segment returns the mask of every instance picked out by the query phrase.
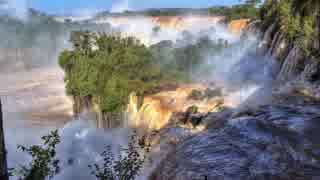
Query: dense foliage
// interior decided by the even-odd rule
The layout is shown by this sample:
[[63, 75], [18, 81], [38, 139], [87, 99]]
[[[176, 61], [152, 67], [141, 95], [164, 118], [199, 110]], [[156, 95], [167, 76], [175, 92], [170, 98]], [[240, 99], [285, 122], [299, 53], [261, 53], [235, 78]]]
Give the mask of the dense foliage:
[[[263, 25], [264, 30], [272, 24], [275, 23], [278, 28], [286, 37], [289, 42], [298, 44], [300, 48], [304, 50], [307, 54], [311, 52], [314, 47], [314, 39], [320, 39], [320, 33], [317, 34], [317, 24], [319, 27], [319, 19], [320, 5], [319, 1], [314, 1], [286, 0], [278, 1], [270, 0], [266, 0], [261, 9], [260, 15]], [[320, 27], [318, 31], [320, 32]]]
[[247, 1], [243, 4], [231, 6], [213, 7], [209, 9], [209, 12], [212, 14], [225, 16], [229, 21], [231, 20], [247, 18], [250, 19], [257, 19], [258, 17], [259, 11], [259, 7], [258, 9], [257, 4], [261, 1], [257, 0], [249, 0], [251, 1]]
[[248, 18], [253, 19], [257, 18], [259, 10], [258, 6], [257, 6], [260, 2], [260, 0], [240, 0], [240, 4], [232, 6], [217, 6], [206, 8], [163, 8], [159, 9], [153, 8], [140, 11], [130, 11], [128, 10], [121, 13], [117, 13], [103, 12], [97, 14], [97, 18], [101, 17], [110, 16], [183, 16], [187, 14], [198, 15], [219, 15], [226, 16], [228, 20], [231, 20], [243, 18]]
[[99, 34], [88, 32], [74, 32], [71, 38], [75, 50], [69, 51], [65, 51], [61, 54], [59, 62], [61, 66], [66, 72], [67, 93], [71, 95], [90, 99], [92, 103], [97, 104], [102, 112], [116, 112], [121, 111], [123, 106], [127, 104], [128, 97], [131, 92], [135, 92], [140, 95], [157, 85], [161, 78], [160, 70], [155, 61], [150, 50], [136, 39], [131, 37], [126, 38], [122, 38], [118, 35]]
[[[143, 163], [147, 160], [147, 155], [150, 151], [150, 140], [148, 136], [139, 137], [135, 131], [130, 138], [127, 147], [121, 149], [119, 157], [115, 157], [109, 145], [106, 149], [101, 155], [103, 162], [104, 163], [100, 164], [88, 165], [89, 167], [88, 171], [91, 170], [91, 174], [95, 176], [99, 180], [134, 180], [136, 176], [138, 176], [141, 170]], [[48, 135], [42, 137], [43, 145], [34, 145], [30, 147], [18, 146], [18, 149], [28, 153], [32, 158], [31, 164], [20, 166], [19, 168], [12, 170], [12, 175], [16, 176], [20, 180], [44, 180], [51, 179], [60, 172], [59, 161], [56, 157], [56, 148], [60, 141], [60, 137], [57, 130], [52, 132]]]

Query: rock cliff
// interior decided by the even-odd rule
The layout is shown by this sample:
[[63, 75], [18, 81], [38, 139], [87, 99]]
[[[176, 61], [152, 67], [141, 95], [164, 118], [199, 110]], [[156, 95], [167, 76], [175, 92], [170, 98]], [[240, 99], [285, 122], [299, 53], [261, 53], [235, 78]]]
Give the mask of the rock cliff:
[[319, 155], [317, 145], [319, 143], [317, 138], [319, 125], [318, 120], [319, 115], [318, 111], [319, 105], [302, 106], [286, 105], [262, 106], [253, 111], [243, 112], [227, 120], [225, 115], [220, 119], [208, 118], [212, 120], [211, 128], [177, 144], [159, 166], [150, 179], [157, 180], [192, 179], [222, 179], [227, 180], [237, 179], [242, 180], [267, 179], [272, 180], [279, 179], [283, 180], [302, 179], [311, 179], [319, 177]]
[[[262, 102], [258, 105], [253, 105], [243, 108], [231, 109], [221, 112], [211, 113], [202, 121], [207, 123], [206, 129], [193, 134], [183, 133], [177, 136], [168, 146], [169, 151], [148, 179], [155, 180], [205, 179], [242, 180], [298, 180], [302, 179], [307, 180], [320, 179], [320, 155], [318, 150], [319, 122], [320, 98], [319, 57], [312, 56], [306, 57], [301, 49], [294, 43], [289, 43], [282, 33], [278, 31], [276, 25], [271, 25], [267, 30], [261, 33], [261, 40], [256, 51], [257, 55], [266, 57], [276, 62], [280, 67], [274, 82], [267, 89], [269, 96], [268, 101]], [[257, 95], [251, 98], [262, 101], [261, 96]]]

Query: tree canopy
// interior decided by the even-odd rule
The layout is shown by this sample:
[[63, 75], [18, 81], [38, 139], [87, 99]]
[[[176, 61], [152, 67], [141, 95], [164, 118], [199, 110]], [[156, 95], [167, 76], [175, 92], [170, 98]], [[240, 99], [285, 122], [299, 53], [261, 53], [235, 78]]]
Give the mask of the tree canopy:
[[271, 24], [275, 23], [280, 31], [284, 34], [289, 42], [298, 44], [302, 50], [303, 50], [308, 54], [312, 51], [313, 45], [313, 39], [320, 38], [320, 35], [317, 35], [317, 24], [320, 25], [320, 23], [316, 21], [320, 19], [313, 13], [306, 13], [306, 8], [309, 7], [309, 12], [317, 12], [317, 3], [311, 5], [309, 1], [288, 0], [277, 1], [271, 0], [266, 0], [261, 9], [260, 16], [263, 23], [263, 27], [266, 28]]
[[103, 112], [113, 112], [121, 110], [121, 107], [127, 103], [127, 98], [132, 91], [140, 94], [155, 86], [160, 78], [160, 70], [155, 61], [150, 50], [136, 39], [132, 37], [122, 38], [118, 35], [99, 34], [88, 32], [74, 32], [71, 39], [74, 45], [74, 50], [70, 51], [65, 51], [61, 54], [59, 63], [63, 69], [67, 72], [66, 76], [67, 90], [68, 94], [79, 96], [85, 98], [89, 98], [100, 107]]

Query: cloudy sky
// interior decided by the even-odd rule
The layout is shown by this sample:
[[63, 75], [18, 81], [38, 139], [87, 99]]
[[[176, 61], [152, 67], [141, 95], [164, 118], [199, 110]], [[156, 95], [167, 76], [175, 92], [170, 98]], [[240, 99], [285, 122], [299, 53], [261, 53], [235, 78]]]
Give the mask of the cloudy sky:
[[[148, 8], [157, 8], [162, 7], [162, 8], [185, 7], [191, 7], [195, 8], [212, 6], [217, 5], [229, 5], [239, 3], [240, 0], [19, 0], [22, 1], [28, 1], [29, 6], [50, 13], [57, 14], [63, 14], [72, 12], [81, 14], [82, 13], [91, 13], [95, 11], [108, 10], [112, 10], [116, 11], [125, 9], [129, 9], [134, 10]], [[11, 0], [14, 1], [20, 1], [18, 0]]]

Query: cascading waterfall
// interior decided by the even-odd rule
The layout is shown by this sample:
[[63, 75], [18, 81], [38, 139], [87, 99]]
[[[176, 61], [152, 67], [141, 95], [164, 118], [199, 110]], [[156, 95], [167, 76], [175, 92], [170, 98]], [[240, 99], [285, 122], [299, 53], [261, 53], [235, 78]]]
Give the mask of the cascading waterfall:
[[286, 48], [287, 47], [286, 44], [286, 40], [284, 34], [280, 32], [277, 32], [274, 39], [273, 40], [271, 44], [271, 46], [268, 53], [270, 55], [274, 58], [280, 58], [280, 56]]
[[266, 54], [268, 52], [269, 44], [272, 39], [272, 34], [276, 26], [276, 24], [272, 24], [266, 31], [264, 34], [262, 39], [258, 46], [258, 50], [260, 50], [260, 52], [258, 52], [262, 55]]
[[184, 113], [191, 107], [197, 107], [199, 113], [205, 114], [209, 112], [214, 112], [218, 110], [224, 103], [224, 98], [221, 93], [215, 97], [205, 99], [201, 99], [195, 100], [190, 98], [190, 96], [194, 90], [201, 92], [205, 92], [208, 88], [212, 88], [217, 90], [217, 87], [212, 87], [204, 85], [198, 84], [192, 84], [190, 85], [182, 85], [178, 88], [174, 90], [168, 91], [163, 91], [156, 94], [147, 96], [143, 98], [141, 105], [139, 105], [138, 97], [133, 92], [130, 96], [129, 103], [127, 107], [127, 115], [129, 127], [136, 127], [149, 130], [159, 130], [167, 125], [171, 123], [171, 120], [176, 117], [176, 113]]
[[297, 69], [301, 59], [303, 57], [299, 48], [299, 47], [296, 46], [292, 48], [284, 61], [283, 66], [282, 64], [281, 70], [278, 76], [278, 80], [283, 81], [288, 80], [291, 78], [292, 78], [297, 75], [298, 71], [298, 69]]
[[160, 99], [156, 99], [151, 97], [148, 97], [144, 98], [141, 107], [139, 107], [138, 101], [138, 97], [133, 92], [130, 96], [130, 100], [127, 109], [127, 117], [129, 122], [127, 123], [129, 126], [136, 127], [144, 127], [151, 130], [158, 130], [168, 123], [172, 115], [173, 111], [162, 104]]

